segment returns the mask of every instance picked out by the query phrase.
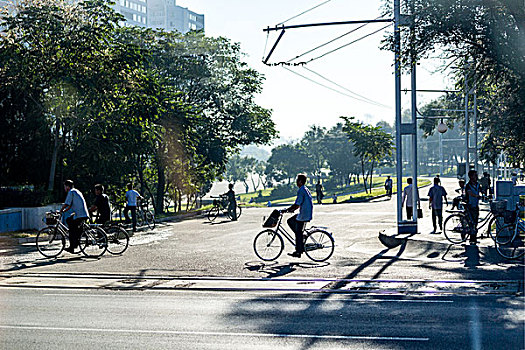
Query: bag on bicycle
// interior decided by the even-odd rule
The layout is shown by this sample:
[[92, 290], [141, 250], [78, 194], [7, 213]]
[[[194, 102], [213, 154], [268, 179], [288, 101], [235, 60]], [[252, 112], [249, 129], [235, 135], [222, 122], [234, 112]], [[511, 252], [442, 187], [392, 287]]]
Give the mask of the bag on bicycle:
[[503, 213], [504, 223], [507, 224], [512, 224], [515, 222], [516, 218], [516, 212], [514, 211], [507, 210]]
[[280, 212], [277, 210], [273, 210], [271, 214], [266, 220], [263, 224], [263, 227], [267, 228], [271, 228], [276, 226], [278, 223], [280, 215]]

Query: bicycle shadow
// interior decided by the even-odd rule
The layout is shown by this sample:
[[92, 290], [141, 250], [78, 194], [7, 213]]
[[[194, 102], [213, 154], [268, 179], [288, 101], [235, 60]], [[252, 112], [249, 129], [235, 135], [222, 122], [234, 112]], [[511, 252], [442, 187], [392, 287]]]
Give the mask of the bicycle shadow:
[[258, 261], [256, 262], [249, 262], [245, 263], [244, 269], [254, 272], [258, 272], [265, 275], [264, 278], [272, 278], [281, 277], [289, 274], [295, 271], [302, 269], [308, 269], [325, 267], [331, 264], [327, 262], [318, 263], [312, 262], [294, 262], [283, 264], [281, 264], [277, 261], [267, 263]]

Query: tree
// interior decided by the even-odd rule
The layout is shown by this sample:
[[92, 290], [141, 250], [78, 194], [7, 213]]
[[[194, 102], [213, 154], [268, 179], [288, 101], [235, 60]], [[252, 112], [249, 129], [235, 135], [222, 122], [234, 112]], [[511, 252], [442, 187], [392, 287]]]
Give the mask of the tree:
[[322, 169], [325, 165], [325, 152], [323, 140], [325, 139], [326, 135], [326, 130], [325, 128], [313, 125], [310, 129], [306, 131], [300, 143], [305, 150], [309, 161], [305, 165], [305, 170], [307, 171], [319, 179], [321, 177]]
[[[392, 153], [393, 143], [393, 137], [381, 130], [381, 127], [375, 127], [363, 124], [362, 122], [356, 121], [354, 117], [341, 117], [344, 121], [343, 131], [347, 134], [354, 147], [354, 155], [359, 158], [362, 173], [364, 180], [364, 187], [366, 192], [372, 191], [373, 179], [373, 171], [374, 167], [378, 162]], [[368, 189], [367, 184], [369, 176], [370, 178]]]
[[269, 178], [276, 182], [279, 182], [285, 180], [290, 184], [298, 173], [304, 172], [305, 166], [308, 162], [308, 155], [305, 149], [299, 144], [286, 144], [275, 147], [272, 151], [271, 155], [267, 162], [266, 173]]
[[[487, 133], [483, 141], [482, 153], [490, 149], [492, 153], [506, 152], [515, 162], [525, 162], [525, 7], [521, 0], [493, 1], [463, 0], [411, 0], [404, 2], [403, 12], [410, 15], [413, 23], [413, 35], [404, 30], [402, 61], [407, 68], [410, 63], [408, 59], [414, 56], [416, 60], [431, 56], [438, 48], [442, 53], [442, 57], [455, 63], [456, 88], [464, 88], [464, 74], [468, 74], [469, 86], [477, 86], [480, 125]], [[393, 35], [387, 39], [384, 48], [393, 49]], [[390, 5], [389, 1], [385, 2], [387, 10]], [[458, 115], [458, 120], [462, 121], [463, 115]]]
[[360, 169], [358, 167], [358, 160], [354, 154], [354, 148], [347, 135], [343, 130], [343, 123], [339, 123], [327, 132], [323, 141], [324, 157], [330, 169], [330, 175], [336, 178], [341, 185], [345, 185], [348, 181], [350, 174], [358, 174]]

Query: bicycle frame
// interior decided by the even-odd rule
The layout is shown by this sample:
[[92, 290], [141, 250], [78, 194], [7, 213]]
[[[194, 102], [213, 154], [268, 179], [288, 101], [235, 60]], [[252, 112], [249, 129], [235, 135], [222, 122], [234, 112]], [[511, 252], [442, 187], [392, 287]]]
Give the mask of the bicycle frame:
[[281, 214], [277, 225], [274, 231], [279, 234], [280, 234], [286, 238], [292, 245], [295, 245], [295, 238], [292, 237], [290, 233], [289, 234], [283, 226], [282, 228], [282, 223], [283, 215]]

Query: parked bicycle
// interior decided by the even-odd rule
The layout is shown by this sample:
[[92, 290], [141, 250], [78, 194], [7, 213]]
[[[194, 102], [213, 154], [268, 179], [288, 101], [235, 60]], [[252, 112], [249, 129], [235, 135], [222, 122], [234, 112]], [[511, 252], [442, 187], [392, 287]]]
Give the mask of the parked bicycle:
[[[221, 195], [217, 197], [210, 197], [215, 198], [213, 202], [213, 206], [209, 209], [207, 213], [207, 217], [210, 222], [213, 222], [218, 216], [223, 215], [232, 220], [231, 214], [229, 210], [229, 204], [228, 199], [226, 195]], [[238, 203], [236, 206], [236, 215], [238, 220], [242, 213], [242, 207]]]
[[148, 207], [148, 202], [144, 201], [140, 203], [140, 204], [137, 208], [137, 222], [139, 226], [146, 226], [151, 230], [152, 230], [156, 227], [156, 223], [154, 214]]
[[[69, 241], [69, 230], [62, 222], [62, 214], [59, 212], [47, 212], [45, 216], [45, 222], [48, 226], [39, 231], [36, 238], [36, 245], [39, 252], [44, 256], [48, 258], [54, 258], [61, 254], [66, 246], [66, 240]], [[105, 231], [99, 227], [91, 227], [84, 221], [81, 226], [82, 232], [79, 242], [79, 247], [82, 253], [88, 257], [100, 257], [105, 253], [108, 247], [108, 240]]]
[[[293, 236], [285, 230], [282, 224], [283, 213], [279, 213], [279, 217], [270, 224], [268, 219], [262, 227], [276, 227], [273, 229], [269, 228], [264, 230], [257, 234], [254, 240], [253, 245], [255, 253], [261, 260], [270, 261], [277, 259], [281, 254], [284, 248], [284, 242], [283, 237], [291, 244], [295, 247], [295, 240]], [[318, 262], [322, 262], [328, 260], [334, 252], [335, 244], [332, 234], [323, 227], [313, 226], [304, 230], [303, 234], [305, 254], [312, 260]]]
[[503, 215], [505, 224], [498, 229], [495, 241], [496, 249], [501, 256], [507, 259], [517, 259], [523, 257], [525, 254], [525, 218], [521, 218], [519, 215], [520, 207], [517, 205], [516, 210], [512, 211], [506, 210]]

